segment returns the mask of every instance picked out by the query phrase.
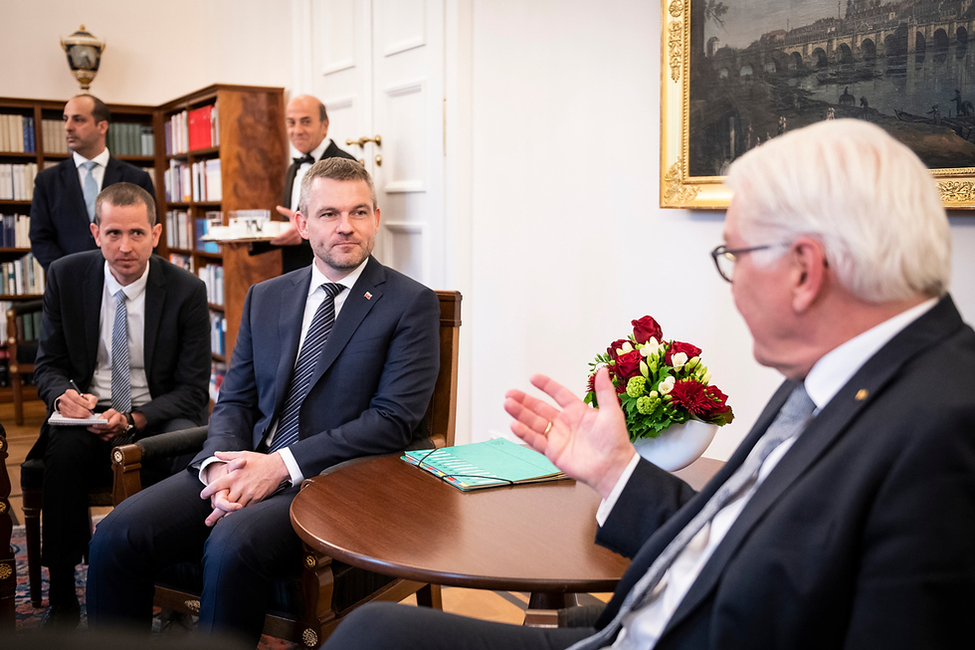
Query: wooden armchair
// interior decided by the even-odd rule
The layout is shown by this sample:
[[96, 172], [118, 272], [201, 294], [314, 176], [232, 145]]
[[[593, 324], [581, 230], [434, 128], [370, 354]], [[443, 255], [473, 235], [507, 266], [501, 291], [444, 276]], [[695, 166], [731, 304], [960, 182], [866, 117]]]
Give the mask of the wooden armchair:
[[[275, 587], [272, 609], [265, 619], [265, 634], [299, 643], [308, 648], [317, 648], [347, 614], [360, 605], [377, 600], [397, 602], [415, 593], [419, 605], [442, 608], [439, 586], [388, 577], [349, 566], [305, 547], [303, 576], [298, 580], [280, 581]], [[437, 291], [441, 309], [440, 328], [440, 370], [431, 402], [411, 445], [417, 448], [453, 445], [455, 433], [459, 343], [459, 330], [461, 323], [461, 293], [454, 291]], [[206, 427], [158, 435], [113, 450], [114, 496], [116, 504], [141, 488], [139, 472], [143, 462], [160, 454], [171, 455], [201, 449], [206, 436]], [[198, 565], [179, 565], [172, 574], [161, 577], [156, 587], [155, 605], [189, 614], [198, 614], [202, 571]]]
[[25, 337], [25, 328], [22, 324], [25, 318], [38, 319], [35, 315], [41, 313], [43, 305], [43, 300], [31, 300], [22, 302], [14, 302], [7, 311], [7, 344], [9, 356], [9, 369], [14, 405], [14, 417], [16, 424], [22, 425], [24, 421], [23, 409], [24, 395], [24, 380], [26, 375], [34, 372], [34, 362], [37, 352], [38, 345], [39, 327], [28, 328], [34, 333], [29, 339]]

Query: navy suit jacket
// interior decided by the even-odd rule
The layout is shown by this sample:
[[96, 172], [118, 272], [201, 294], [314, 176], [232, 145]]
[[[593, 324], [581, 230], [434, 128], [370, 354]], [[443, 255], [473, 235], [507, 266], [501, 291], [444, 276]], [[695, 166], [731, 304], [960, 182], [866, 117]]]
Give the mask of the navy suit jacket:
[[[206, 423], [211, 354], [209, 316], [204, 283], [197, 277], [156, 256], [151, 256], [146, 287], [144, 346], [145, 366], [151, 401], [137, 409], [147, 418], [147, 428], [154, 428], [174, 418], [186, 418], [201, 424]], [[88, 390], [96, 368], [101, 302], [104, 283], [104, 258], [99, 250], [66, 256], [52, 264], [47, 275], [40, 340], [35, 366], [35, 376], [39, 394], [52, 412], [56, 399], [70, 387], [70, 380], [74, 380], [84, 393]], [[37, 451], [43, 449], [47, 429], [45, 424]]]
[[[950, 297], [946, 297], [874, 355], [819, 413], [764, 481], [701, 572], [665, 629], [656, 648], [947, 648], [968, 633], [968, 617], [975, 608], [975, 335], [962, 321]], [[697, 496], [686, 484], [642, 460], [596, 540], [634, 560], [596, 626], [605, 626], [617, 612], [623, 598], [667, 544], [701, 508], [742, 461], [773, 420], [794, 385], [787, 381], [770, 401], [750, 433], [716, 477]]]
[[[439, 369], [439, 302], [434, 292], [371, 258], [343, 304], [319, 359], [299, 415], [299, 440], [290, 447], [303, 475], [309, 478], [334, 464], [355, 457], [393, 452], [406, 447], [430, 402]], [[195, 466], [218, 451], [256, 450], [282, 411], [297, 355], [301, 324], [311, 278], [311, 266], [252, 286], [247, 295], [231, 363], [211, 417], [206, 445], [191, 465]]]
[[[98, 249], [88, 227], [90, 223], [77, 170], [72, 156], [55, 166], [36, 175], [31, 210], [30, 237], [32, 253], [46, 271], [52, 261], [69, 254]], [[145, 171], [110, 156], [103, 179], [102, 189], [119, 182], [129, 182], [138, 185], [155, 197], [152, 181]]]

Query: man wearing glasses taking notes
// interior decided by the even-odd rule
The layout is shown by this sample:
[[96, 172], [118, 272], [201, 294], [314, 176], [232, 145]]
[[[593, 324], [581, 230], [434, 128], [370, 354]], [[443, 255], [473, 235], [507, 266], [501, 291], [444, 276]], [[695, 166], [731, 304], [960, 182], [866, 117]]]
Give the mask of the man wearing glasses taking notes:
[[711, 253], [754, 339], [754, 358], [782, 373], [785, 381], [726, 465], [700, 493], [635, 454], [606, 371], [596, 375], [600, 409], [591, 409], [569, 390], [540, 374], [530, 380], [559, 406], [512, 389], [505, 398], [513, 432], [601, 495], [597, 542], [634, 560], [593, 628], [535, 629], [469, 619], [429, 610], [392, 605], [366, 606], [349, 616], [324, 648], [635, 648], [947, 648], [969, 635], [968, 616], [975, 604], [975, 332], [963, 322], [947, 291], [950, 273], [950, 231], [935, 183], [918, 157], [877, 127], [854, 119], [823, 122], [774, 139], [733, 163], [727, 182], [734, 192], [724, 225], [725, 244]]

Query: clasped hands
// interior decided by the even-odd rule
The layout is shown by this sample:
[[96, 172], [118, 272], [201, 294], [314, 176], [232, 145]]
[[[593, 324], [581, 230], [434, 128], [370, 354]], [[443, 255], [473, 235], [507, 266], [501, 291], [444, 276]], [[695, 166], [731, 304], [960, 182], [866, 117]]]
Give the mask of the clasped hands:
[[265, 454], [247, 451], [235, 451], [233, 452], [216, 452], [215, 456], [220, 462], [207, 467], [207, 485], [200, 494], [201, 499], [210, 499], [213, 510], [206, 520], [206, 526], [213, 526], [226, 515], [262, 500], [277, 490], [281, 483], [291, 476], [279, 453]]
[[511, 431], [537, 451], [543, 454], [566, 474], [590, 486], [603, 498], [607, 498], [636, 452], [626, 431], [625, 419], [607, 370], [603, 368], [596, 374], [595, 389], [600, 408], [591, 408], [568, 389], [546, 376], [537, 374], [529, 378], [532, 384], [555, 400], [562, 410], [516, 389], [510, 390], [505, 395], [504, 409], [515, 419], [511, 424]]
[[[58, 399], [57, 408], [62, 416], [70, 418], [89, 418], [98, 402], [97, 396], [90, 394], [81, 394], [74, 390], [69, 388]], [[109, 409], [99, 415], [106, 420], [105, 424], [100, 424], [88, 426], [87, 430], [106, 442], [125, 431], [128, 423], [125, 415], [113, 409]]]

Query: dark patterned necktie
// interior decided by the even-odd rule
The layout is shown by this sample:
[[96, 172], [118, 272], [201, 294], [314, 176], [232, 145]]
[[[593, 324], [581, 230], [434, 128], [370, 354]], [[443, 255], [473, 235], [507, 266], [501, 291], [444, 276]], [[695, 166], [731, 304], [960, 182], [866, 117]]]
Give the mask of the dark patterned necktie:
[[698, 513], [656, 558], [642, 578], [635, 584], [626, 597], [614, 619], [598, 633], [573, 645], [569, 650], [593, 650], [611, 645], [621, 627], [626, 616], [647, 604], [653, 597], [654, 589], [677, 557], [689, 543], [714, 517], [730, 500], [750, 488], [757, 479], [762, 465], [770, 453], [783, 442], [799, 434], [807, 425], [816, 407], [800, 383], [792, 392], [774, 420], [741, 465], [716, 492]]
[[310, 380], [335, 320], [334, 298], [346, 287], [340, 284], [324, 283], [321, 286], [325, 293], [325, 298], [313, 317], [297, 359], [288, 393], [280, 418], [278, 427], [268, 451], [270, 453], [289, 446], [299, 440], [299, 417], [301, 405], [310, 388]]

